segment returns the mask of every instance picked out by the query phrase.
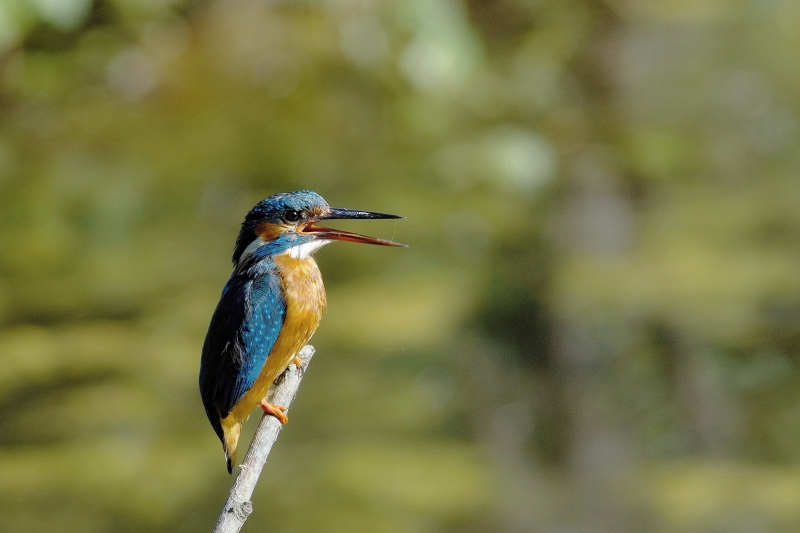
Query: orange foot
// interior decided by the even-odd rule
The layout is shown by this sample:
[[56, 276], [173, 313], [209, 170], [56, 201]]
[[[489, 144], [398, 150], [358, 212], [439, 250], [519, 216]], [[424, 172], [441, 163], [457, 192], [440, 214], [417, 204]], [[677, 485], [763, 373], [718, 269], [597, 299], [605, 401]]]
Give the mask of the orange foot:
[[265, 399], [260, 402], [260, 406], [264, 412], [278, 419], [282, 424], [286, 424], [288, 422], [288, 418], [284, 413], [286, 409], [285, 407], [276, 405], [266, 401]]
[[298, 369], [302, 369], [302, 360], [297, 356], [295, 356], [293, 360], [293, 362]]

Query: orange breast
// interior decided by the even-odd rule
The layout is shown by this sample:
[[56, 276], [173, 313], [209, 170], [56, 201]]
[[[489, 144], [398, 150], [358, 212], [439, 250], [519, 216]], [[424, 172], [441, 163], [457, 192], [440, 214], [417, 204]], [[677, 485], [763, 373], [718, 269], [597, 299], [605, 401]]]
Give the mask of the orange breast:
[[284, 324], [261, 372], [252, 387], [239, 402], [226, 419], [229, 423], [246, 419], [255, 406], [265, 397], [272, 382], [285, 370], [299, 350], [306, 344], [316, 330], [327, 307], [326, 296], [320, 272], [314, 258], [296, 259], [284, 254], [274, 258], [281, 280], [283, 292], [286, 300], [286, 314]]

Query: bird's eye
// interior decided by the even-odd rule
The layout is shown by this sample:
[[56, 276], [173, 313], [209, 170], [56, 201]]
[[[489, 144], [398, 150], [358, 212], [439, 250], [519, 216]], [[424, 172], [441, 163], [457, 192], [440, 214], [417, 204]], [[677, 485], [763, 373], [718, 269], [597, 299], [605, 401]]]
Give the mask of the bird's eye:
[[301, 215], [298, 211], [294, 210], [286, 210], [284, 213], [283, 218], [288, 222], [296, 222], [300, 220], [301, 216]]

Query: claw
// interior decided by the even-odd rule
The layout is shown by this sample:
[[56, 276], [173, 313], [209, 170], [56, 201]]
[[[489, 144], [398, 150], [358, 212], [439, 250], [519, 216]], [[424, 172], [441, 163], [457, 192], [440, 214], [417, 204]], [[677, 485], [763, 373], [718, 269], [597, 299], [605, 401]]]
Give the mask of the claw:
[[298, 370], [302, 370], [302, 366], [303, 362], [299, 357], [300, 356], [295, 356], [293, 360], [293, 362], [298, 369]]
[[260, 402], [260, 406], [265, 413], [275, 417], [282, 423], [280, 424], [285, 424], [288, 422], [288, 418], [285, 414], [286, 407], [276, 405], [266, 401], [265, 399]]

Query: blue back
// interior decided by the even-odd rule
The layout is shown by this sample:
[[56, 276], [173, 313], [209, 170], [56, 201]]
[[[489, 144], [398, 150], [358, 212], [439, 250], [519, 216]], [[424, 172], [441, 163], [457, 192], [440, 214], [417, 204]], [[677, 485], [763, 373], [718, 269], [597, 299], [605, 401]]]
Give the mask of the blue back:
[[222, 438], [221, 418], [225, 418], [244, 395], [254, 384], [279, 334], [286, 316], [286, 304], [282, 294], [279, 276], [271, 259], [260, 260], [257, 270], [235, 271], [227, 283], [212, 318], [202, 351], [200, 375], [200, 391], [207, 415], [218, 436]]

